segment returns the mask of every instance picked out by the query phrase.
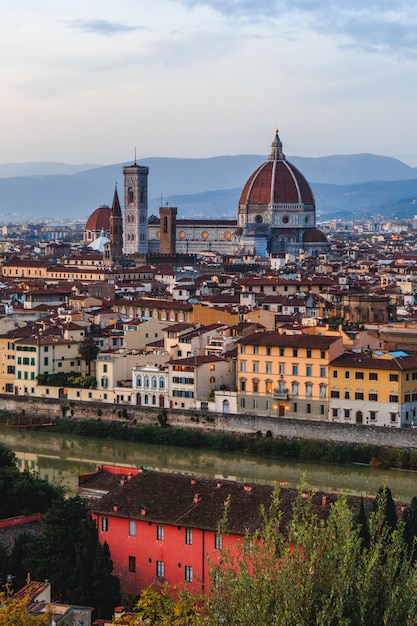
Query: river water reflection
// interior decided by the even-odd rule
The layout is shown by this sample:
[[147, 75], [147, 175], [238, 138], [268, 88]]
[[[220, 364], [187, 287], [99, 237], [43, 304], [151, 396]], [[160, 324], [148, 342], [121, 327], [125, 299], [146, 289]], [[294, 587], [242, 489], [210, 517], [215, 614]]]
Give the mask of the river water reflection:
[[78, 437], [73, 435], [60, 434], [45, 428], [41, 430], [0, 430], [0, 441], [10, 447], [16, 454], [20, 467], [38, 471], [42, 478], [66, 486], [70, 495], [75, 495], [78, 475], [94, 471], [97, 465], [114, 464], [129, 467], [145, 466], [151, 468], [190, 473], [216, 478], [220, 477], [234, 480], [291, 486], [297, 486], [303, 473], [310, 485], [320, 490], [373, 496], [384, 482], [391, 488], [394, 499], [407, 502], [417, 495], [417, 473], [399, 470], [379, 470], [354, 464], [341, 465], [310, 463], [286, 459], [275, 459], [235, 453], [226, 453], [182, 448]]

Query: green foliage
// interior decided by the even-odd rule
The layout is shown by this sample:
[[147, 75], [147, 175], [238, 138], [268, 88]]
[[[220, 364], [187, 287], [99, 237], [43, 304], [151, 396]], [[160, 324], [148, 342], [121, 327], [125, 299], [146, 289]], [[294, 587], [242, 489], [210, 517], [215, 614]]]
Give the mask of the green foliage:
[[165, 428], [169, 426], [168, 421], [168, 417], [167, 412], [165, 408], [163, 408], [157, 416], [158, 422], [161, 428]]
[[119, 422], [96, 420], [79, 420], [75, 423], [65, 420], [60, 420], [55, 427], [59, 431], [79, 435], [118, 439], [128, 441], [189, 447], [221, 451], [231, 451], [267, 455], [271, 457], [285, 457], [312, 461], [338, 463], [349, 463], [354, 462], [383, 467], [399, 467], [410, 468], [414, 465], [417, 470], [417, 453], [405, 451], [398, 454], [397, 450], [370, 445], [359, 445], [351, 443], [328, 442], [303, 439], [295, 439], [273, 436], [271, 431], [266, 431], [265, 437], [260, 437], [255, 433], [251, 435], [241, 434], [237, 435], [214, 432], [207, 432], [177, 428], [169, 429], [160, 428], [160, 422], [158, 417], [159, 426], [151, 425], [135, 425], [134, 419], [128, 426]]
[[0, 518], [4, 518], [35, 513], [42, 513], [46, 511], [56, 499], [62, 495], [63, 491], [61, 487], [57, 487], [49, 484], [37, 475], [27, 471], [21, 472], [15, 467], [5, 467], [0, 469]]
[[0, 469], [8, 467], [16, 467], [16, 455], [9, 447], [2, 443], [0, 443]]
[[47, 385], [57, 387], [86, 388], [96, 388], [97, 384], [96, 378], [93, 376], [86, 376], [72, 372], [70, 373], [42, 374], [38, 375], [37, 380], [40, 385]]
[[90, 336], [86, 336], [80, 343], [78, 347], [78, 353], [80, 357], [84, 360], [87, 366], [88, 370], [88, 375], [91, 376], [91, 363], [96, 359], [99, 352], [99, 347], [97, 342]]
[[91, 605], [97, 609], [99, 617], [108, 617], [119, 601], [119, 579], [112, 575], [113, 566], [107, 545], [101, 546], [96, 526], [85, 504], [79, 497], [56, 501], [44, 517], [45, 528], [41, 535], [29, 538], [24, 563], [31, 572], [33, 577], [42, 580], [46, 578], [50, 580], [54, 594], [66, 602], [74, 604]]
[[417, 571], [409, 557], [399, 529], [392, 530], [386, 519], [386, 489], [369, 518], [369, 546], [365, 547], [361, 540], [361, 530], [343, 496], [330, 506], [327, 520], [323, 521], [313, 512], [312, 495], [305, 497], [306, 487], [302, 485], [293, 509], [293, 516], [284, 533], [281, 521], [279, 502], [279, 491], [275, 492], [270, 510], [264, 516], [264, 523], [260, 531], [246, 538], [235, 555], [228, 549], [221, 549], [220, 563], [211, 567], [212, 583], [203, 612], [203, 623], [212, 626], [223, 624], [230, 626], [314, 626], [410, 626], [415, 624], [417, 601], [414, 590], [417, 579]]

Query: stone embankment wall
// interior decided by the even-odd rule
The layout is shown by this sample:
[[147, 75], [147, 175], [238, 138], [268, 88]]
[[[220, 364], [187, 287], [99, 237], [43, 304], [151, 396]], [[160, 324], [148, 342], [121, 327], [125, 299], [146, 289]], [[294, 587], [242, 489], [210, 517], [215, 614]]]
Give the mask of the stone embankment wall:
[[[323, 421], [301, 420], [273, 417], [262, 417], [254, 415], [239, 415], [171, 410], [167, 409], [168, 423], [174, 427], [190, 428], [227, 434], [246, 433], [255, 433], [259, 431], [264, 435], [267, 431], [271, 431], [274, 437], [301, 438], [316, 440], [411, 449], [417, 448], [417, 429], [406, 429], [338, 424]], [[51, 399], [0, 395], [0, 409], [20, 414], [56, 417], [66, 416], [75, 419], [92, 419], [115, 420], [137, 424], [158, 424], [159, 409], [126, 405], [111, 405], [107, 403], [87, 402], [71, 402]]]

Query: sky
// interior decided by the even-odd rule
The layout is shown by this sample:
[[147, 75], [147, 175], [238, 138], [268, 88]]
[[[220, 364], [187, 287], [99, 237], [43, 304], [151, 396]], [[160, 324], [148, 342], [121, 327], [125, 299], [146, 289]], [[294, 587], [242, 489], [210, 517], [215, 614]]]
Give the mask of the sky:
[[313, 157], [341, 154], [371, 153], [394, 157], [417, 167], [417, 0], [176, 0], [41, 0], [3, 0], [0, 27], [0, 163], [43, 161], [74, 163], [114, 164], [149, 157], [205, 157], [242, 154], [267, 155], [277, 127], [287, 155]]

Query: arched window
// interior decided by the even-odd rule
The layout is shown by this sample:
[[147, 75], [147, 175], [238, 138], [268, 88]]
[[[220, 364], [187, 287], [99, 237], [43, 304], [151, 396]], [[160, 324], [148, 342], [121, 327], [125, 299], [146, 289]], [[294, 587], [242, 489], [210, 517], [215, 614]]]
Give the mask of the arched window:
[[298, 396], [299, 390], [299, 383], [295, 381], [292, 384], [292, 395], [294, 396]]
[[306, 397], [311, 397], [312, 395], [312, 383], [306, 383]]
[[253, 387], [253, 391], [254, 393], [258, 393], [259, 391], [259, 379], [253, 379], [252, 381]]
[[157, 387], [157, 378], [158, 377], [154, 376], [152, 378], [152, 389], [156, 389]]
[[165, 387], [165, 379], [162, 377], [160, 377], [159, 380], [159, 387], [160, 389], [164, 389]]
[[136, 385], [137, 387], [141, 387], [142, 385], [142, 378], [141, 376], [137, 376], [136, 381]]
[[241, 380], [240, 378], [240, 391], [246, 391], [246, 379], [242, 378]]
[[154, 395], [152, 395], [152, 405], [156, 405], [156, 396]]
[[132, 204], [134, 201], [134, 195], [133, 188], [129, 187], [127, 192], [128, 204]]
[[149, 398], [148, 394], [145, 394], [144, 399], [144, 404], [147, 405], [149, 404]]
[[163, 221], [163, 233], [168, 233], [168, 217], [166, 216], [164, 216]]
[[144, 386], [145, 388], [149, 388], [150, 384], [149, 376], [145, 376], [144, 379]]
[[320, 384], [319, 390], [320, 398], [322, 398], [326, 397], [326, 385], [324, 384]]

